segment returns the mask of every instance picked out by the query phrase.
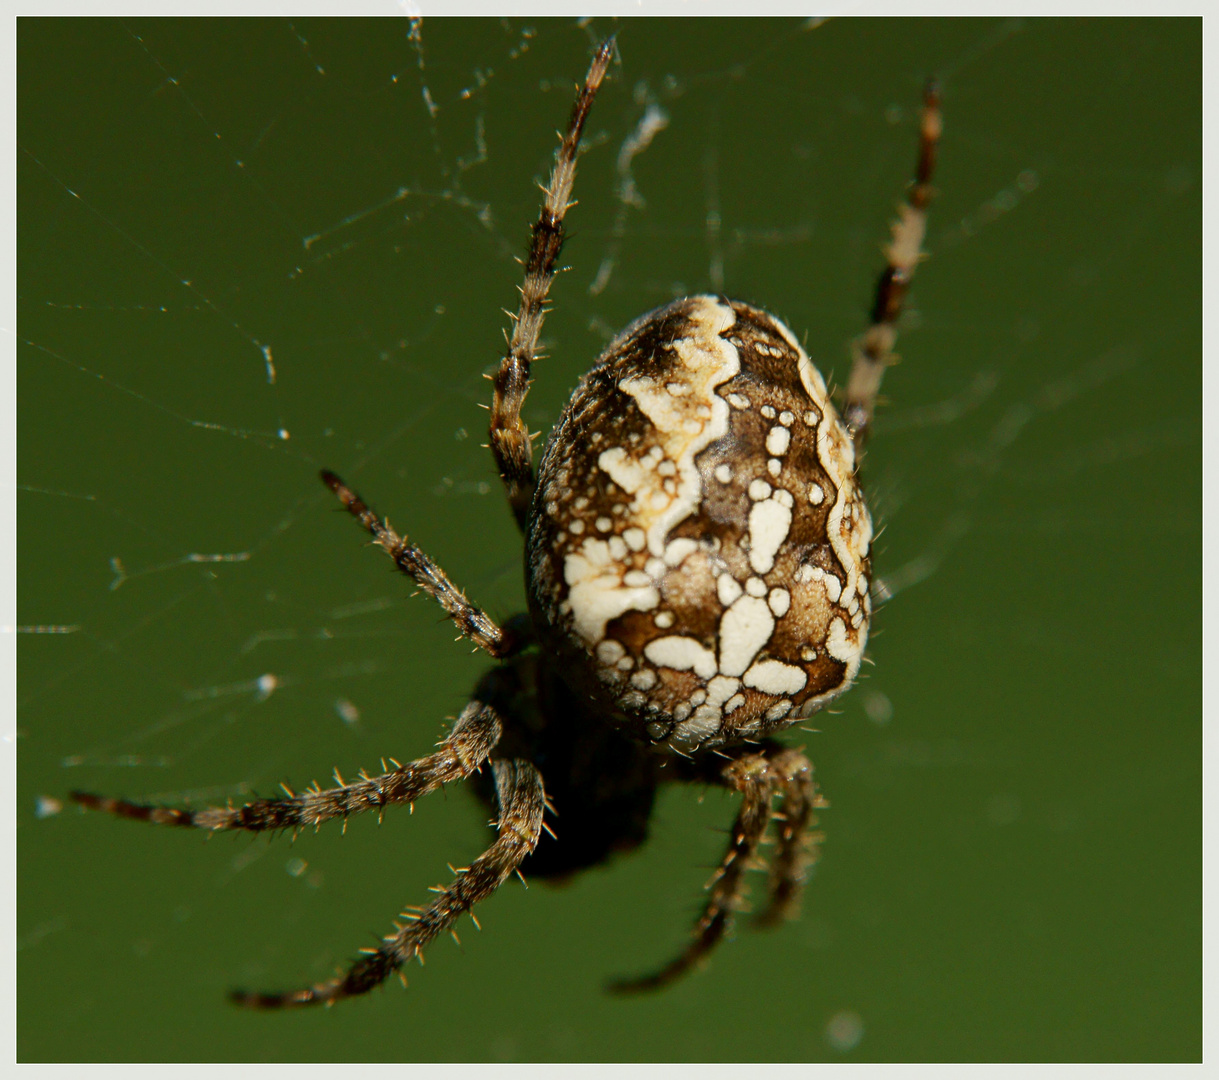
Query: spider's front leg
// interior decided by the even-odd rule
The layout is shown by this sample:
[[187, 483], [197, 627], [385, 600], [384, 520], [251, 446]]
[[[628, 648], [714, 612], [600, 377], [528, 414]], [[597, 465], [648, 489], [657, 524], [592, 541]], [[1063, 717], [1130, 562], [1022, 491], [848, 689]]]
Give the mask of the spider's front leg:
[[542, 780], [536, 768], [526, 760], [500, 760], [492, 761], [499, 807], [498, 840], [469, 866], [458, 871], [456, 879], [425, 908], [403, 911], [394, 933], [385, 937], [378, 948], [367, 950], [344, 975], [296, 992], [270, 993], [235, 991], [230, 996], [235, 1003], [252, 1008], [263, 1009], [332, 1003], [343, 998], [363, 994], [381, 984], [455, 922], [456, 918], [493, 893], [535, 848], [541, 832], [545, 798]]
[[[716, 783], [742, 793], [742, 803], [732, 828], [729, 846], [708, 887], [709, 896], [687, 947], [667, 965], [650, 975], [612, 980], [608, 989], [619, 994], [658, 989], [674, 981], [705, 957], [730, 931], [735, 913], [742, 905], [747, 891], [744, 876], [757, 858], [760, 845], [772, 818], [780, 823], [778, 848], [771, 868], [769, 905], [760, 918], [763, 923], [772, 923], [794, 910], [807, 870], [815, 858], [810, 850], [816, 837], [808, 831], [813, 821], [813, 809], [824, 806], [813, 781], [811, 764], [802, 751], [767, 741], [757, 750], [743, 750], [723, 768], [711, 766], [711, 755], [684, 767], [684, 779]], [[776, 795], [782, 798], [777, 812], [771, 806]]]
[[484, 612], [468, 601], [463, 591], [457, 588], [437, 563], [406, 537], [398, 534], [385, 519], [373, 512], [358, 494], [333, 472], [323, 469], [320, 478], [346, 508], [374, 538], [375, 543], [387, 553], [398, 569], [441, 605], [462, 634], [493, 657], [499, 659], [512, 657], [532, 641], [532, 629], [527, 620], [515, 620], [501, 627]]
[[892, 239], [885, 249], [887, 264], [878, 281], [870, 327], [852, 346], [853, 361], [846, 391], [843, 419], [853, 438], [857, 463], [862, 457], [885, 369], [898, 361], [893, 350], [897, 336], [897, 323], [916, 268], [924, 256], [922, 245], [926, 231], [927, 211], [933, 192], [931, 184], [942, 127], [939, 86], [933, 79], [925, 85], [920, 127], [920, 146], [914, 181], [908, 190], [906, 201], [892, 227]]
[[75, 790], [69, 796], [83, 807], [141, 821], [215, 831], [240, 830], [255, 832], [320, 826], [326, 820], [383, 808], [390, 804], [410, 803], [449, 782], [466, 779], [483, 766], [502, 734], [502, 723], [492, 706], [474, 699], [466, 706], [448, 736], [440, 743], [437, 752], [374, 777], [361, 773], [360, 780], [328, 789], [317, 787], [281, 798], [256, 799], [240, 807], [208, 807], [197, 810], [147, 805]]
[[526, 262], [520, 304], [507, 351], [495, 376], [490, 425], [490, 444], [519, 527], [525, 530], [535, 484], [530, 435], [520, 415], [529, 386], [531, 365], [535, 357], [545, 312], [545, 305], [564, 238], [563, 219], [572, 203], [570, 199], [576, 168], [577, 153], [583, 126], [612, 56], [614, 43], [612, 38], [599, 45], [584, 83], [576, 97], [566, 133], [562, 136], [538, 221], [533, 225], [530, 251]]

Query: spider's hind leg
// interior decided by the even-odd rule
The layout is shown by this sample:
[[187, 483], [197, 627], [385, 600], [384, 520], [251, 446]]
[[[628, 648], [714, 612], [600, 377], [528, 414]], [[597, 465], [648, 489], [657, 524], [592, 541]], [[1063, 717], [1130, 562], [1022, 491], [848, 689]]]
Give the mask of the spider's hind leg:
[[[728, 848], [708, 887], [709, 895], [689, 944], [677, 957], [651, 975], [613, 980], [608, 989], [621, 994], [661, 988], [680, 977], [710, 952], [731, 930], [734, 913], [742, 907], [747, 890], [744, 875], [755, 863], [761, 843], [773, 816], [781, 821], [778, 851], [771, 872], [771, 903], [762, 917], [767, 922], [786, 914], [796, 903], [808, 864], [807, 847], [813, 808], [821, 804], [813, 784], [811, 764], [802, 752], [768, 741], [758, 750], [740, 751], [735, 759], [711, 775], [695, 767], [688, 778], [714, 781], [742, 794], [742, 802], [732, 829]], [[776, 794], [782, 794], [781, 810], [776, 816], [771, 805]]]
[[545, 798], [541, 776], [529, 761], [500, 759], [492, 762], [499, 805], [498, 836], [495, 842], [469, 866], [458, 870], [456, 879], [425, 908], [403, 912], [393, 934], [387, 935], [377, 949], [369, 950], [351, 965], [346, 974], [299, 991], [279, 993], [235, 991], [229, 996], [238, 1005], [262, 1009], [324, 1004], [368, 992], [396, 972], [410, 959], [419, 955], [434, 938], [451, 927], [457, 917], [494, 892], [536, 846], [540, 835]]
[[758, 914], [756, 921], [760, 926], [772, 926], [797, 914], [800, 898], [808, 872], [817, 860], [822, 833], [811, 830], [816, 821], [814, 811], [829, 806], [816, 787], [811, 764], [802, 751], [787, 749], [775, 763], [780, 775], [780, 803], [774, 815], [778, 835], [774, 855], [770, 862], [769, 897], [767, 907]]

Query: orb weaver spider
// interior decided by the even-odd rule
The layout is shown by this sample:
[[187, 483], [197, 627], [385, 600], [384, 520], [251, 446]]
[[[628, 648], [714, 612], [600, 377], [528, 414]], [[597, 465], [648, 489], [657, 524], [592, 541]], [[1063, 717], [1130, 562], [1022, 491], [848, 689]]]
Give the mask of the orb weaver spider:
[[565, 229], [582, 130], [614, 51], [611, 39], [600, 45], [575, 101], [532, 236], [508, 349], [494, 377], [489, 443], [524, 541], [528, 611], [499, 624], [470, 602], [430, 557], [393, 529], [332, 471], [321, 479], [405, 575], [442, 606], [461, 633], [496, 660], [434, 754], [335, 786], [204, 810], [151, 806], [79, 791], [71, 797], [85, 807], [148, 822], [210, 830], [295, 830], [421, 798], [449, 782], [469, 779], [498, 816], [496, 840], [426, 906], [407, 908], [392, 932], [333, 979], [293, 992], [232, 992], [233, 1001], [255, 1009], [325, 1003], [365, 993], [388, 978], [515, 872], [559, 878], [643, 843], [657, 787], [666, 780], [717, 785], [741, 794], [740, 808], [690, 944], [659, 971], [610, 984], [618, 992], [658, 988], [687, 971], [724, 937], [745, 894], [744, 871], [755, 861], [772, 821], [777, 832], [763, 924], [792, 914], [815, 853], [814, 811], [823, 805], [806, 754], [771, 737], [844, 693], [860, 668], [871, 612], [869, 588], [871, 525], [857, 470], [909, 282], [920, 259], [941, 121], [936, 84], [925, 88], [916, 174], [894, 228], [868, 329], [856, 343], [841, 419], [820, 375], [788, 327], [760, 309], [719, 296], [688, 296], [640, 317], [612, 341], [572, 395], [534, 471], [531, 436], [520, 416]]

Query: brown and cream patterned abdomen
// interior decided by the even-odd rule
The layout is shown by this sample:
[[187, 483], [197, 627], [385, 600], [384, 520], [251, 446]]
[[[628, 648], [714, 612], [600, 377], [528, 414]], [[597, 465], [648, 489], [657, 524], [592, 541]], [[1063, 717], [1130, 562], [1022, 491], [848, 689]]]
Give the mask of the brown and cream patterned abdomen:
[[543, 641], [573, 686], [603, 701], [620, 721], [641, 738], [689, 751], [767, 734], [807, 716], [850, 686], [861, 660], [868, 630], [870, 516], [855, 481], [852, 443], [827, 396], [823, 380], [786, 326], [759, 309], [714, 297], [698, 296], [675, 302], [636, 321], [613, 342], [581, 383], [552, 434], [541, 462], [526, 561], [530, 604]]

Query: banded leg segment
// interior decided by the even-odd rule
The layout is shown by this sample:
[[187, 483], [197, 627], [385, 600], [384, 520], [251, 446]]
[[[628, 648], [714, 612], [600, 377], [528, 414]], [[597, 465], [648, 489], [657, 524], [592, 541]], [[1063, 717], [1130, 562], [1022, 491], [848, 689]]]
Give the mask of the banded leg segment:
[[814, 811], [829, 806], [816, 788], [811, 764], [801, 751], [789, 750], [773, 763], [781, 776], [781, 800], [774, 816], [778, 829], [777, 846], [770, 864], [769, 895], [768, 906], [757, 916], [758, 925], [771, 926], [796, 915], [800, 897], [808, 872], [817, 860], [821, 834], [810, 830], [815, 821]]
[[296, 992], [268, 993], [234, 991], [230, 996], [235, 1003], [249, 1008], [266, 1009], [328, 1003], [365, 993], [382, 983], [427, 946], [439, 934], [450, 929], [457, 917], [494, 892], [535, 848], [540, 835], [545, 800], [542, 779], [535, 767], [526, 760], [497, 760], [492, 763], [499, 806], [499, 836], [493, 845], [469, 866], [458, 871], [456, 879], [427, 907], [403, 912], [393, 934], [384, 938], [379, 948], [367, 950], [343, 976]]
[[70, 797], [82, 806], [136, 820], [215, 831], [242, 830], [252, 832], [320, 826], [325, 821], [373, 810], [381, 811], [387, 805], [413, 802], [449, 782], [467, 779], [487, 761], [502, 732], [501, 720], [491, 706], [475, 700], [468, 704], [437, 752], [378, 776], [362, 774], [358, 781], [325, 790], [317, 787], [289, 797], [258, 799], [239, 807], [210, 807], [194, 810], [144, 805], [73, 790]]
[[524, 530], [535, 483], [530, 435], [519, 414], [529, 388], [530, 374], [544, 318], [544, 307], [555, 272], [555, 265], [564, 239], [563, 217], [572, 204], [570, 197], [575, 175], [578, 146], [584, 124], [612, 56], [614, 43], [612, 38], [599, 46], [582, 87], [577, 95], [566, 132], [559, 145], [538, 221], [532, 226], [532, 241], [526, 264], [520, 304], [507, 351], [495, 376], [490, 425], [490, 444], [518, 525]]
[[731, 929], [735, 912], [742, 906], [747, 889], [744, 876], [757, 858], [759, 847], [772, 817], [772, 802], [776, 792], [783, 792], [793, 831], [781, 839], [779, 877], [772, 875], [772, 908], [781, 891], [797, 896], [802, 869], [798, 846], [801, 841], [794, 829], [807, 827], [809, 819], [798, 804], [803, 796], [811, 816], [811, 801], [801, 776], [806, 776], [811, 786], [811, 765], [801, 752], [770, 743], [761, 751], [744, 753], [721, 770], [718, 782], [742, 793], [742, 803], [732, 829], [729, 846], [711, 882], [709, 896], [695, 928], [693, 939], [679, 955], [655, 973], [640, 977], [614, 980], [608, 987], [612, 992], [629, 993], [658, 989], [676, 980], [708, 954]]
[[926, 231], [927, 211], [933, 192], [931, 185], [942, 124], [938, 84], [929, 79], [924, 91], [920, 131], [920, 147], [915, 177], [892, 228], [892, 239], [885, 249], [887, 264], [878, 281], [871, 325], [852, 345], [852, 366], [847, 387], [843, 419], [853, 438], [857, 463], [861, 458], [872, 420], [877, 397], [885, 369], [897, 360], [893, 351], [897, 335], [896, 325], [916, 267], [923, 257], [922, 246]]
[[480, 609], [471, 604], [437, 564], [406, 537], [400, 535], [333, 472], [321, 470], [321, 478], [345, 507], [374, 538], [376, 544], [382, 547], [401, 571], [441, 605], [462, 634], [497, 659], [509, 657], [520, 651], [528, 642], [508, 628], [500, 626]]

